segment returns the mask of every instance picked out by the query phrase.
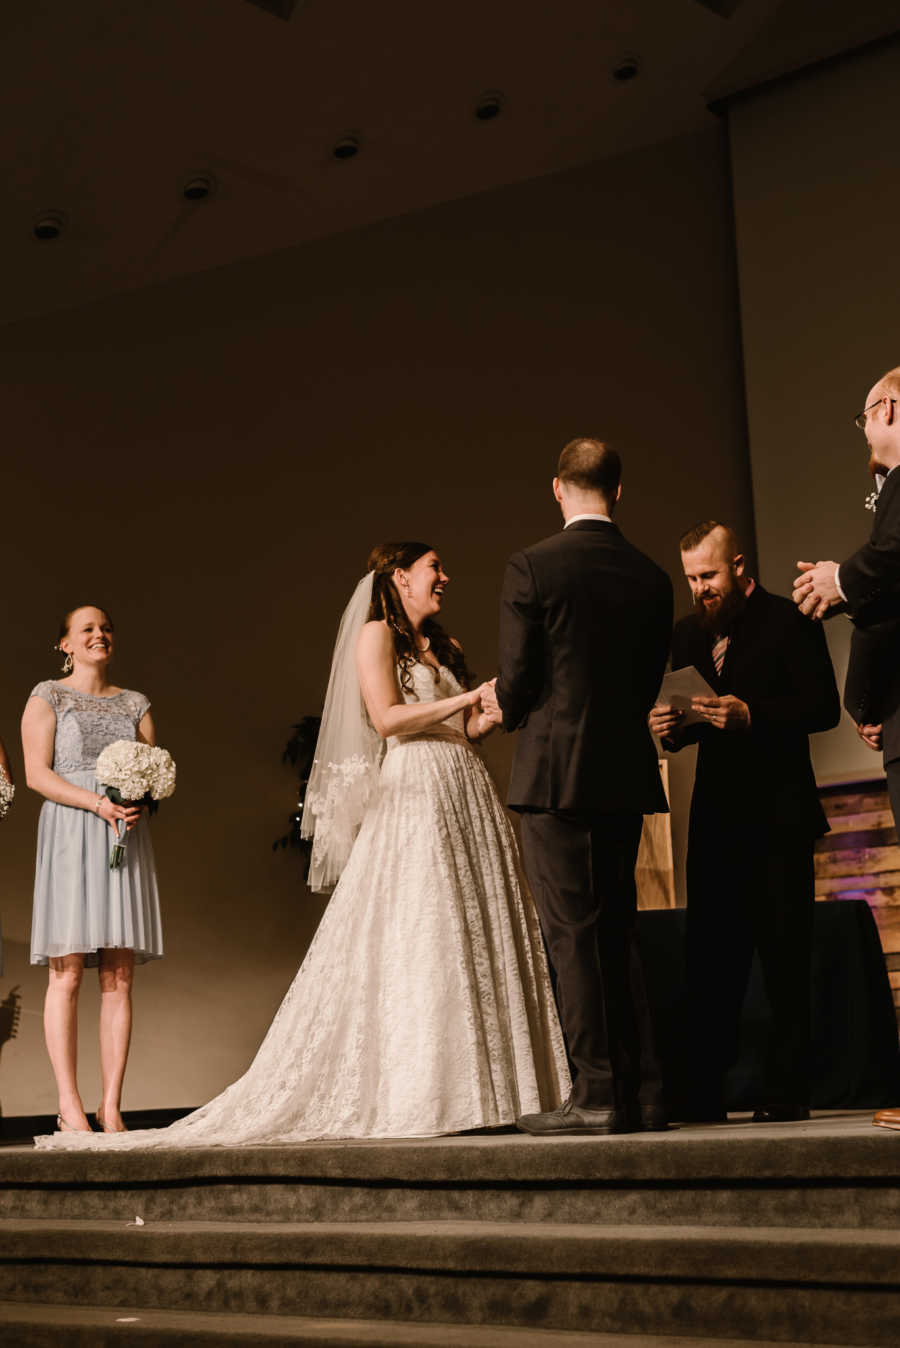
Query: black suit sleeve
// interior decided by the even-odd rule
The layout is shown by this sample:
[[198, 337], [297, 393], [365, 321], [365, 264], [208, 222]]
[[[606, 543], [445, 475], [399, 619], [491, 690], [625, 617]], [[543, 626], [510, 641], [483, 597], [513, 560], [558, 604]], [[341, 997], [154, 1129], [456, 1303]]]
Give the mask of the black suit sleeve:
[[520, 727], [535, 704], [542, 688], [544, 669], [544, 631], [540, 601], [531, 567], [525, 554], [520, 552], [512, 556], [507, 565], [501, 593], [499, 650], [499, 673], [495, 692], [503, 714], [503, 728], [510, 732]]
[[665, 576], [660, 579], [655, 601], [655, 623], [652, 627], [648, 624], [646, 628], [646, 650], [640, 673], [644, 678], [644, 701], [648, 713], [654, 704], [658, 695], [668, 659], [671, 640], [673, 616], [673, 594], [671, 581]]
[[751, 718], [751, 733], [778, 733], [782, 728], [802, 729], [808, 734], [829, 730], [839, 723], [841, 705], [824, 631], [821, 624], [804, 617], [795, 610], [789, 610], [787, 622], [780, 641], [783, 658], [777, 693], [768, 693], [748, 699]]
[[900, 616], [900, 469], [890, 475], [881, 492], [871, 539], [847, 560], [840, 563], [839, 576], [841, 587], [847, 597], [847, 608], [854, 622], [864, 626], [894, 616]]

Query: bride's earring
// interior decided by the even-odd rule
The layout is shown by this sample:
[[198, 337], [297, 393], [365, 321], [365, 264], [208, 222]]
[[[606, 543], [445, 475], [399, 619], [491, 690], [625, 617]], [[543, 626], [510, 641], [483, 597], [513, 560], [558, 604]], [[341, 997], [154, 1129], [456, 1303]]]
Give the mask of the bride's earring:
[[74, 666], [73, 658], [70, 652], [66, 656], [62, 666], [62, 670], [63, 674], [67, 674], [71, 673]]

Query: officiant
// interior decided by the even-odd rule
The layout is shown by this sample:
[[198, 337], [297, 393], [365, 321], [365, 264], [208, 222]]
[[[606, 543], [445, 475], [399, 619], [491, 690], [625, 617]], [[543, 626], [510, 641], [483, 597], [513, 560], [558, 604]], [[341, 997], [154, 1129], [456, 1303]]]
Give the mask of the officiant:
[[810, 977], [814, 893], [813, 842], [828, 830], [810, 762], [808, 735], [835, 727], [841, 714], [834, 674], [821, 626], [803, 617], [789, 599], [769, 593], [750, 576], [733, 529], [712, 520], [693, 526], [680, 540], [681, 560], [693, 599], [692, 612], [676, 624], [672, 644], [672, 670], [695, 667], [711, 691], [692, 699], [690, 712], [659, 704], [650, 714], [650, 727], [670, 752], [697, 742], [698, 755], [690, 818], [687, 865], [687, 971], [692, 1079], [687, 1117], [701, 1121], [725, 1119], [724, 1077], [737, 1056], [740, 1015], [755, 949], [759, 956], [772, 1015], [761, 1098], [753, 1117], [755, 1122], [785, 1121], [809, 1117]]

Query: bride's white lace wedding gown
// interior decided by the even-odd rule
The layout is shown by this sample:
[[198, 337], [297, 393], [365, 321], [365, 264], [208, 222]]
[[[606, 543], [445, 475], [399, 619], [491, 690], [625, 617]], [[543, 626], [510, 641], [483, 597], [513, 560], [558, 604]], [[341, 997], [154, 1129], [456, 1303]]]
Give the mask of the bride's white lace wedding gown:
[[[482, 761], [464, 736], [462, 712], [429, 732], [390, 738], [379, 779], [352, 851], [307, 954], [248, 1072], [214, 1100], [167, 1128], [109, 1135], [63, 1132], [36, 1139], [37, 1147], [146, 1148], [285, 1143], [326, 1138], [395, 1138], [436, 1135], [511, 1123], [518, 1114], [556, 1108], [569, 1090], [569, 1074], [535, 910], [525, 887], [513, 833]], [[442, 666], [437, 682], [430, 667], [417, 663], [405, 701], [433, 701], [462, 691], [452, 673]]]

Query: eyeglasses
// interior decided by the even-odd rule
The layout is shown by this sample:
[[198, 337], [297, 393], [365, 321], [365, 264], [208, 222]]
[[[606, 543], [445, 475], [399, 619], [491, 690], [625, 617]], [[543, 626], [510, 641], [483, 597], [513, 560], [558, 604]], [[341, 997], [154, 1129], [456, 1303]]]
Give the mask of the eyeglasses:
[[[884, 396], [873, 402], [856, 415], [854, 419], [854, 423], [860, 430], [865, 431], [868, 412], [884, 401]], [[889, 398], [888, 400], [893, 403], [897, 402], [898, 398]]]

